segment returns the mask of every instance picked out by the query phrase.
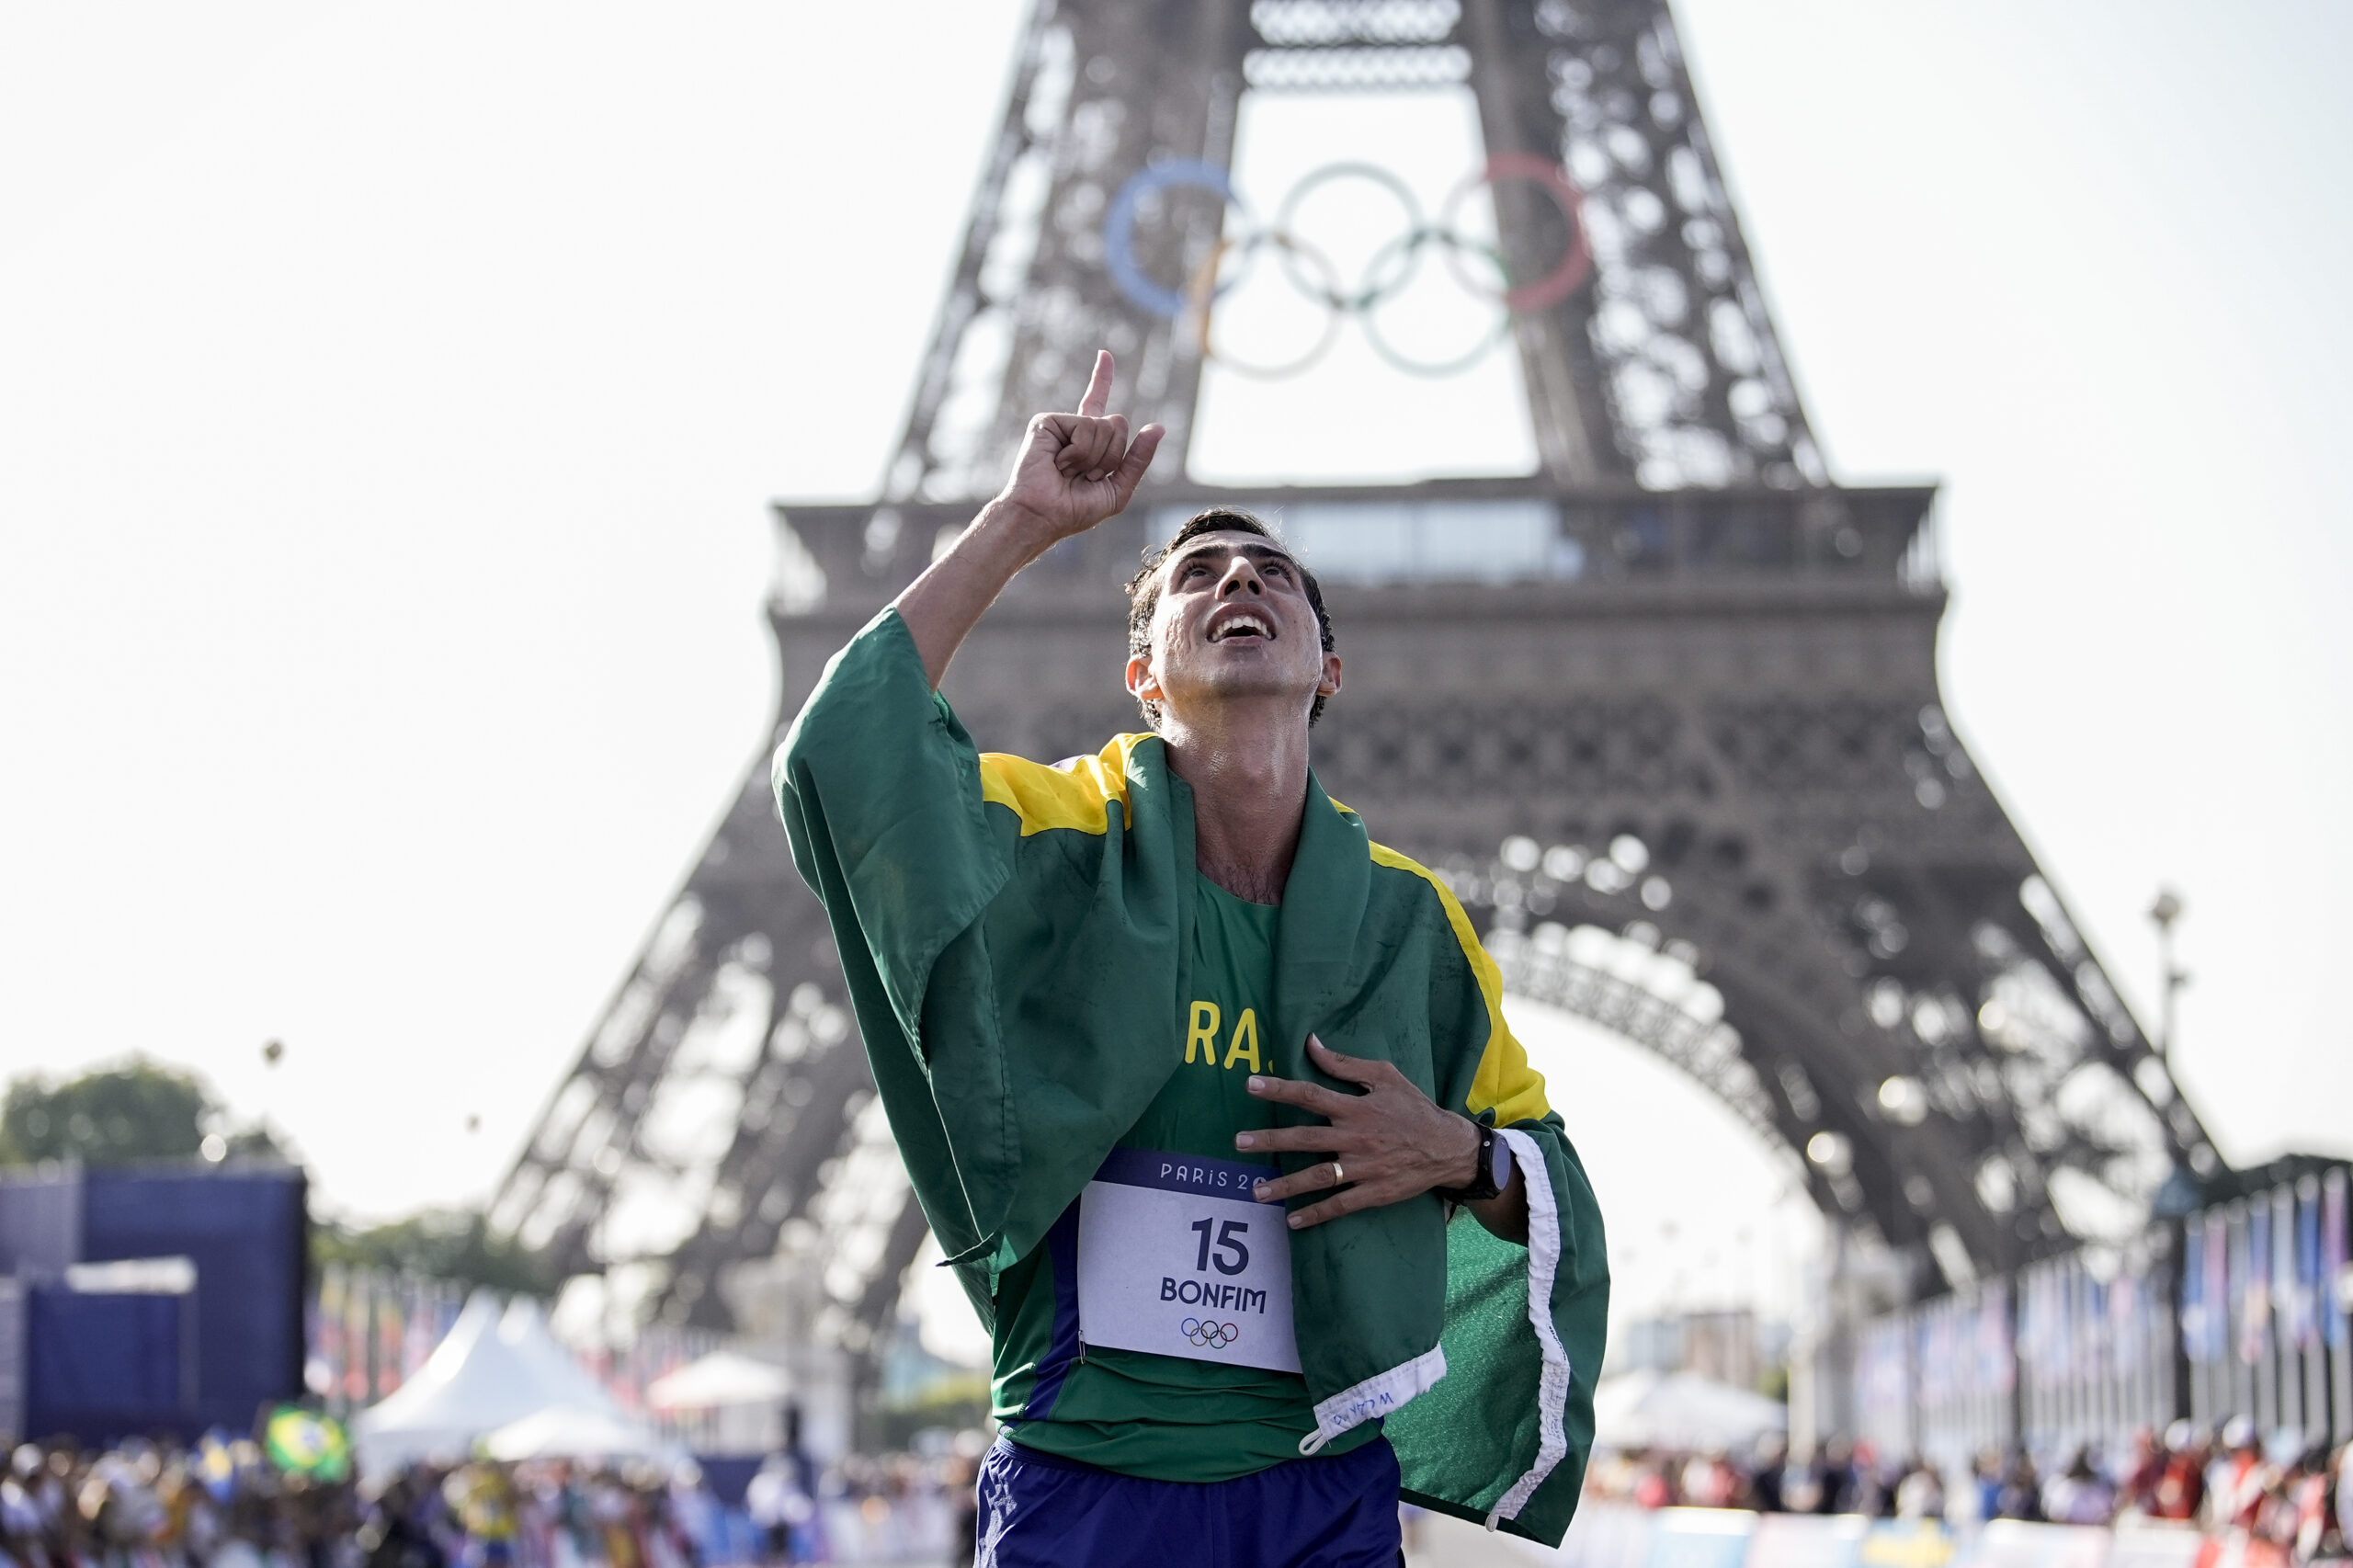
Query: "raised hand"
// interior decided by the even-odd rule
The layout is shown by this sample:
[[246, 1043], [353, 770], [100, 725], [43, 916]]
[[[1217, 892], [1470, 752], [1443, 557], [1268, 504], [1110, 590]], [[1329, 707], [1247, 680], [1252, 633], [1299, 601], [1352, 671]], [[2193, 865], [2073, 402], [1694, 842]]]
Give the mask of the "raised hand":
[[1114, 378], [1113, 356], [1098, 350], [1087, 387], [1074, 414], [1041, 413], [1031, 419], [1013, 474], [995, 503], [1024, 514], [1057, 540], [1083, 532], [1121, 511], [1130, 503], [1165, 431], [1159, 424], [1147, 425], [1131, 439], [1125, 417], [1106, 415]]
[[1165, 433], [1161, 426], [1149, 424], [1130, 441], [1126, 419], [1105, 415], [1113, 381], [1112, 356], [1099, 351], [1087, 389], [1075, 414], [1041, 414], [1032, 418], [1010, 482], [893, 602], [923, 661], [931, 684], [937, 688], [961, 643], [1014, 575], [1059, 540], [1085, 531], [1122, 510], [1131, 499]]

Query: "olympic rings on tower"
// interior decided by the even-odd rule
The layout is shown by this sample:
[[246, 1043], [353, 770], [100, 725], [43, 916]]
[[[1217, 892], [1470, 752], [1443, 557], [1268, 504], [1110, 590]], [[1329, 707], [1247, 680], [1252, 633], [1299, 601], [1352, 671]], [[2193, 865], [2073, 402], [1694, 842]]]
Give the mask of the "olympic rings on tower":
[[[1276, 379], [1301, 373], [1331, 348], [1347, 317], [1357, 318], [1376, 353], [1401, 370], [1432, 378], [1466, 370], [1509, 335], [1513, 318], [1551, 309], [1573, 294], [1591, 275], [1594, 253], [1582, 217], [1582, 196], [1558, 164], [1531, 153], [1493, 155], [1452, 189], [1434, 222], [1426, 217], [1410, 186], [1395, 173], [1359, 160], [1336, 162], [1309, 172], [1288, 191], [1271, 223], [1259, 224], [1222, 168], [1200, 160], [1166, 160], [1150, 165], [1125, 182], [1107, 212], [1102, 237], [1106, 267], [1123, 295], [1139, 308], [1169, 321], [1189, 318], [1201, 358], [1255, 378]], [[1327, 313], [1324, 329], [1305, 351], [1279, 363], [1261, 364], [1241, 360], [1212, 339], [1216, 308], [1267, 251], [1297, 295]], [[1462, 354], [1440, 360], [1415, 359], [1398, 349], [1380, 325], [1377, 312], [1413, 282], [1427, 247], [1439, 248], [1447, 269], [1466, 291], [1498, 307], [1495, 328]], [[1559, 210], [1571, 236], [1557, 262], [1540, 278], [1518, 281], [1499, 245], [1463, 233], [1457, 222], [1464, 203], [1482, 189], [1527, 183]], [[1345, 283], [1330, 256], [1297, 233], [1300, 208], [1316, 190], [1342, 180], [1370, 183], [1394, 199], [1404, 222], [1398, 233], [1374, 250], [1352, 284]], [[1181, 286], [1172, 289], [1147, 272], [1136, 255], [1136, 228], [1145, 202], [1162, 191], [1197, 189], [1214, 197], [1239, 220], [1221, 219], [1227, 229], [1194, 260]]]
[[1107, 212], [1103, 235], [1106, 267], [1123, 293], [1141, 308], [1166, 319], [1175, 319], [1185, 312], [1188, 302], [1186, 294], [1159, 285], [1144, 272], [1134, 256], [1133, 243], [1137, 209], [1146, 198], [1163, 189], [1189, 187], [1208, 190], [1247, 216], [1247, 210], [1234, 194], [1225, 170], [1204, 161], [1179, 159], [1154, 163], [1127, 180]]

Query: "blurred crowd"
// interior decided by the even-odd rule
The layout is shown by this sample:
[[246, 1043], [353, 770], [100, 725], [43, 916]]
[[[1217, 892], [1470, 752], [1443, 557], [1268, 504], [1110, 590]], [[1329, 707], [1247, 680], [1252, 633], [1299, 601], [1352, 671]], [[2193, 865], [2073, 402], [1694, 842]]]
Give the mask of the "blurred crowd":
[[1684, 1506], [1940, 1520], [1963, 1528], [1995, 1518], [2079, 1525], [2108, 1525], [2126, 1520], [2169, 1521], [2219, 1535], [2239, 1533], [2276, 1561], [2319, 1562], [2353, 1556], [2353, 1443], [2331, 1450], [2283, 1431], [2267, 1442], [2243, 1417], [2227, 1424], [2219, 1434], [2179, 1421], [2162, 1435], [2143, 1429], [2114, 1454], [2084, 1446], [2038, 1460], [2025, 1450], [1984, 1450], [1965, 1471], [1945, 1472], [1921, 1457], [1882, 1455], [1867, 1442], [1831, 1441], [1804, 1461], [1792, 1459], [1775, 1438], [1747, 1455], [1636, 1449], [1597, 1457], [1587, 1481], [1588, 1494], [1652, 1507]]
[[386, 1477], [329, 1480], [276, 1470], [252, 1442], [209, 1444], [199, 1450], [136, 1440], [99, 1452], [28, 1443], [13, 1451], [0, 1483], [0, 1568], [724, 1568], [737, 1564], [940, 1562], [969, 1551], [977, 1444], [940, 1445], [929, 1455], [856, 1456], [827, 1468], [789, 1455], [769, 1459], [734, 1503], [719, 1498], [695, 1462], [608, 1466], [554, 1460], [409, 1467]]
[[[274, 1469], [252, 1442], [210, 1444], [198, 1451], [138, 1440], [96, 1453], [64, 1444], [17, 1447], [0, 1483], [0, 1568], [779, 1568], [785, 1564], [969, 1562], [979, 1435], [915, 1453], [855, 1457], [824, 1468], [797, 1456], [771, 1456], [733, 1502], [716, 1495], [697, 1463], [610, 1467], [554, 1460], [412, 1467], [382, 1478], [328, 1481]], [[2143, 1431], [2112, 1455], [2084, 1447], [2038, 1461], [2025, 1451], [1984, 1451], [1966, 1471], [1944, 1471], [1916, 1455], [1892, 1460], [1866, 1442], [1834, 1441], [1800, 1461], [1771, 1439], [1748, 1455], [1638, 1449], [1596, 1455], [1587, 1494], [1653, 1508], [1681, 1506], [1941, 1521], [1964, 1528], [1992, 1518], [2083, 1525], [2158, 1520], [2245, 1540], [2250, 1562], [2312, 1563], [2353, 1557], [2353, 1443], [2330, 1451], [2277, 1433], [2268, 1443], [2243, 1419], [2214, 1434], [2180, 1422], [2163, 1435]]]

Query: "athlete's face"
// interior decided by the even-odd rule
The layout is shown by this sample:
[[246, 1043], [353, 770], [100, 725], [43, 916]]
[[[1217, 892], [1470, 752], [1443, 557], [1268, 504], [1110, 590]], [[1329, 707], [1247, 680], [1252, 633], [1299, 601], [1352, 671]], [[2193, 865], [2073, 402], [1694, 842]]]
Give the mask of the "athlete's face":
[[1130, 690], [1181, 722], [1196, 706], [1243, 699], [1289, 699], [1302, 719], [1316, 695], [1331, 696], [1339, 690], [1341, 661], [1322, 650], [1318, 622], [1296, 562], [1274, 541], [1239, 531], [1205, 534], [1190, 540], [1160, 567], [1161, 587], [1152, 623], [1149, 653], [1131, 657], [1127, 672]]

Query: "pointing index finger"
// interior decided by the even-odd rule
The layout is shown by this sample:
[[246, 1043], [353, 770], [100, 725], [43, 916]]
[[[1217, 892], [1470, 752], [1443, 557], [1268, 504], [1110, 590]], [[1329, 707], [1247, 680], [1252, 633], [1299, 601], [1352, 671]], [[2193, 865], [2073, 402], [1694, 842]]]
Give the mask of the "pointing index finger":
[[1087, 387], [1076, 412], [1085, 416], [1099, 416], [1106, 411], [1113, 381], [1114, 363], [1112, 354], [1107, 349], [1098, 351]]

